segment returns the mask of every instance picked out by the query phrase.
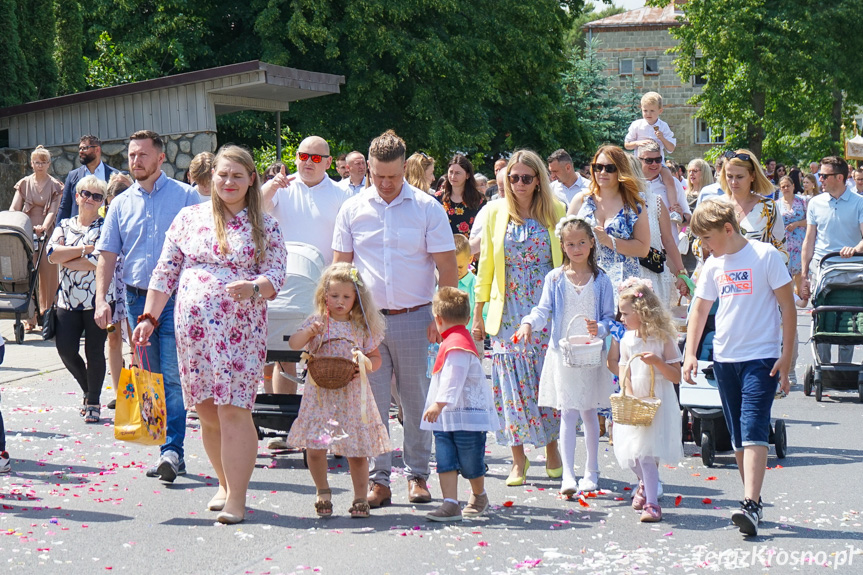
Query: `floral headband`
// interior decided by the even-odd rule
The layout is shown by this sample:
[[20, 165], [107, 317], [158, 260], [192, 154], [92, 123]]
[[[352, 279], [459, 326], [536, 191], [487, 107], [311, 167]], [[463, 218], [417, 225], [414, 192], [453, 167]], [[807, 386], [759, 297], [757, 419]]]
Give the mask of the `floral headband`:
[[[633, 288], [646, 288], [653, 292], [653, 285], [651, 280], [649, 279], [634, 277], [630, 277], [618, 286], [618, 293], [622, 293]], [[640, 291], [636, 291], [633, 295], [637, 298], [641, 298], [644, 294]]]
[[562, 231], [565, 226], [570, 223], [575, 222], [583, 222], [587, 224], [591, 231], [590, 232], [591, 237], [595, 240], [595, 235], [594, 235], [592, 227], [589, 222], [575, 215], [566, 215], [560, 219], [555, 228], [554, 233], [558, 239], [562, 239]]
[[363, 283], [359, 276], [357, 268], [355, 266], [351, 266], [350, 275], [353, 282], [356, 286], [360, 287], [364, 287]]

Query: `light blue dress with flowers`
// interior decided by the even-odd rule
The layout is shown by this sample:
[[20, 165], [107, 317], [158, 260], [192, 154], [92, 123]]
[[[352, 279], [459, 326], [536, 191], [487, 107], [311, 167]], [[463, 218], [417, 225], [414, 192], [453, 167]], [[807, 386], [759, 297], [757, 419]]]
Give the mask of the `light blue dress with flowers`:
[[539, 407], [538, 400], [539, 381], [550, 336], [550, 326], [532, 333], [531, 341], [514, 343], [510, 340], [519, 327], [522, 319], [539, 303], [545, 276], [553, 267], [552, 254], [548, 229], [537, 221], [528, 218], [523, 226], [510, 221], [507, 226], [504, 243], [505, 279], [506, 283], [504, 308], [500, 328], [496, 336], [491, 336], [492, 348], [492, 383], [496, 410], [500, 419], [501, 429], [495, 433], [497, 444], [511, 446], [529, 444], [540, 447], [558, 439], [559, 434], [559, 413], [550, 407]]
[[[627, 256], [614, 252], [611, 248], [598, 244], [597, 263], [609, 277], [614, 287], [614, 297], [616, 305], [618, 296], [617, 287], [625, 280], [630, 277], [641, 277], [641, 268], [638, 258], [633, 256]], [[618, 213], [604, 228], [607, 234], [618, 239], [626, 240], [631, 239], [641, 209], [637, 212], [625, 205]], [[595, 217], [596, 205], [592, 196], [586, 196], [577, 216], [594, 226], [602, 226]]]

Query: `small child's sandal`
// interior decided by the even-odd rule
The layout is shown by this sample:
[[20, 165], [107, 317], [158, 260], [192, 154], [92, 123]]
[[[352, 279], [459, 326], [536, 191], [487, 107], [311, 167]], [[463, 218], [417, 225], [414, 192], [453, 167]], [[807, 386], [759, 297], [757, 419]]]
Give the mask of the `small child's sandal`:
[[349, 509], [349, 512], [352, 518], [368, 518], [370, 515], [370, 506], [367, 499], [363, 498], [358, 498], [353, 501], [352, 505]]
[[331, 496], [332, 492], [328, 487], [327, 489], [316, 490], [316, 495], [317, 499], [314, 505], [316, 512], [319, 517], [328, 517], [332, 515], [333, 509], [333, 505], [331, 500], [324, 500], [319, 498], [324, 495]]

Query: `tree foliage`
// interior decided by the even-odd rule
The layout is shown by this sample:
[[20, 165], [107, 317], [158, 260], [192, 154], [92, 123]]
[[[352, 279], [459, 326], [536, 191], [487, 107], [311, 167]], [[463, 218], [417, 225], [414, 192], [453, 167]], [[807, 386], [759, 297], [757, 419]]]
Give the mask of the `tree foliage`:
[[612, 5], [602, 5], [598, 6], [594, 3], [588, 2], [581, 13], [573, 18], [571, 26], [565, 36], [565, 44], [570, 48], [585, 48], [587, 37], [583, 28], [587, 23], [625, 12], [624, 8]]
[[[863, 70], [855, 59], [845, 56], [863, 51], [863, 38], [858, 29], [863, 0], [842, 0], [826, 3], [814, 0], [691, 0], [682, 6], [687, 25], [672, 29], [672, 35], [680, 41], [675, 62], [680, 76], [687, 79], [694, 74], [706, 75], [707, 83], [692, 102], [701, 106], [697, 114], [714, 127], [725, 126], [733, 131], [733, 144], [745, 145], [760, 155], [763, 149], [774, 151], [794, 138], [800, 153], [808, 157], [827, 149], [838, 152], [843, 111], [863, 101]], [[663, 0], [648, 0], [655, 7], [664, 4]]]
[[59, 77], [58, 94], [68, 94], [83, 91], [86, 85], [86, 69], [83, 54], [84, 41], [82, 8], [79, 2], [73, 0], [69, 1], [55, 2], [54, 11], [56, 22], [55, 60], [57, 64]]
[[[136, 80], [131, 70], [132, 64], [128, 57], [119, 51], [108, 32], [102, 32], [95, 45], [98, 54], [95, 58], [83, 57], [87, 67], [87, 88], [101, 88], [133, 82]], [[142, 77], [136, 79], [141, 80], [148, 78]]]
[[565, 92], [564, 101], [565, 105], [578, 115], [582, 127], [588, 136], [587, 145], [576, 158], [578, 166], [588, 162], [594, 150], [604, 143], [622, 144], [631, 121], [639, 116], [640, 95], [633, 83], [628, 90], [611, 90], [610, 85], [611, 78], [604, 72], [608, 65], [606, 61], [597, 54], [600, 44], [599, 39], [595, 38], [587, 42], [584, 49], [574, 48], [570, 51], [569, 64], [562, 76], [562, 84]]
[[0, 0], [0, 22], [4, 22], [4, 30], [0, 37], [0, 80], [0, 106], [8, 106], [20, 103], [28, 97], [27, 85], [22, 73], [26, 66], [26, 62], [20, 46], [17, 7], [15, 0]]

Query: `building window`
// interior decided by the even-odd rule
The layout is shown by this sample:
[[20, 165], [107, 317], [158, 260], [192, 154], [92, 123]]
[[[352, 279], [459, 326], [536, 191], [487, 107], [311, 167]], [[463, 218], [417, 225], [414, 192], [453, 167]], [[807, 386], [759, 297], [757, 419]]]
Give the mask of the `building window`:
[[644, 58], [644, 75], [658, 75], [660, 74], [658, 58]]
[[702, 87], [707, 84], [707, 79], [705, 75], [701, 74], [697, 74], [693, 76], [693, 87]]
[[634, 66], [633, 59], [619, 59], [619, 75], [632, 75]]
[[0, 129], [0, 148], [9, 148], [9, 129]]
[[726, 132], [725, 128], [718, 130], [711, 129], [703, 119], [695, 119], [695, 144], [724, 144], [726, 139]]

